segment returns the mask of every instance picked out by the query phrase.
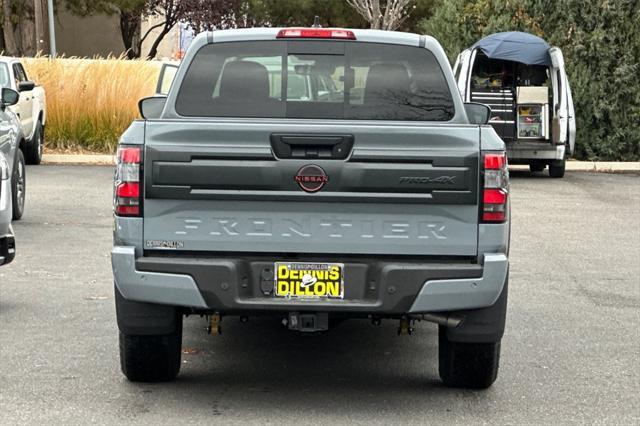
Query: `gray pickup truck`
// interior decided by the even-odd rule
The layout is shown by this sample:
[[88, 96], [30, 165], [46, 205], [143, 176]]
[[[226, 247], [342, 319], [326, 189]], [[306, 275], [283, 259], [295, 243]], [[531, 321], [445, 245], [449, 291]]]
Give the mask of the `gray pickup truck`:
[[[114, 188], [115, 231], [112, 258], [122, 371], [130, 381], [171, 381], [179, 373], [183, 315], [194, 314], [208, 318], [210, 333], [219, 332], [222, 317], [256, 318], [276, 317], [290, 330], [317, 334], [348, 318], [397, 321], [399, 334], [411, 334], [415, 320], [439, 324], [439, 373], [445, 385], [486, 389], [496, 380], [506, 313], [510, 216], [505, 145], [488, 123], [489, 107], [463, 103], [441, 45], [431, 37], [398, 32], [312, 28], [226, 30], [203, 33], [194, 39], [166, 95], [143, 99], [139, 104], [143, 119], [134, 121], [120, 139]], [[289, 86], [303, 80], [309, 86], [303, 97]], [[332, 80], [330, 91], [325, 85], [328, 75]]]

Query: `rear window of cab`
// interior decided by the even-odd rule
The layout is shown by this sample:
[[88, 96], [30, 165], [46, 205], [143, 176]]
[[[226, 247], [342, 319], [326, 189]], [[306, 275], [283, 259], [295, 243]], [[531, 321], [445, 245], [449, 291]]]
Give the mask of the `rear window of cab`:
[[341, 41], [279, 41], [268, 41], [214, 43], [201, 47], [189, 66], [177, 95], [176, 110], [182, 116], [197, 117], [282, 118], [437, 121], [449, 121], [454, 115], [454, 103], [441, 67], [432, 53], [427, 49], [411, 46]]

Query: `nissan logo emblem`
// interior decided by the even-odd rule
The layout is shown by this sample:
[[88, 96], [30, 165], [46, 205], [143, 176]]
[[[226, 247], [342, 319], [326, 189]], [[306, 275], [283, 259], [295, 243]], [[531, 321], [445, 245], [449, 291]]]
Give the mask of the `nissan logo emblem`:
[[297, 182], [300, 188], [307, 192], [312, 193], [316, 192], [322, 189], [329, 179], [327, 175], [323, 169], [316, 165], [306, 165], [299, 169], [299, 170], [294, 177], [295, 182]]

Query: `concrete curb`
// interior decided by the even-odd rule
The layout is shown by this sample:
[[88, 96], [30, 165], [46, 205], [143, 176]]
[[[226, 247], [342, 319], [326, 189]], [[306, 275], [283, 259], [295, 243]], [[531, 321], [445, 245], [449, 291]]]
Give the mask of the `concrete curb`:
[[[575, 162], [578, 163], [583, 163], [587, 166], [592, 165], [592, 169], [585, 171], [591, 171], [609, 173], [640, 173], [640, 162]], [[570, 165], [574, 162], [567, 162], [567, 170], [573, 170]], [[575, 170], [579, 170], [580, 164], [578, 164]]]
[[[602, 162], [580, 161], [567, 161], [566, 166], [566, 171], [581, 172], [606, 173], [636, 173], [640, 174], [640, 162]], [[529, 170], [528, 166], [524, 165], [514, 165], [509, 168], [515, 170]]]
[[[568, 161], [566, 164], [566, 171], [587, 172], [616, 173], [640, 173], [640, 162], [601, 162], [579, 161]], [[86, 165], [114, 165], [114, 155], [89, 154], [43, 154], [43, 164], [63, 164]], [[515, 170], [528, 169], [528, 166], [510, 166]]]
[[93, 154], [43, 154], [42, 164], [64, 164], [87, 165], [115, 165], [114, 155]]

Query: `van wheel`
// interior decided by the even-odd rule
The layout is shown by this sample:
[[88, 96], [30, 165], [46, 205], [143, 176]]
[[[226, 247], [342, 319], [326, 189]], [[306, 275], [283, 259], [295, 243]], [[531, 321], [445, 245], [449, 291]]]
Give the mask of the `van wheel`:
[[121, 369], [128, 380], [135, 382], [162, 382], [174, 380], [180, 370], [181, 356], [182, 319], [173, 333], [165, 335], [137, 336], [120, 333], [119, 338]]
[[494, 383], [497, 377], [499, 367], [500, 349], [500, 341], [493, 343], [471, 343], [451, 342], [446, 337], [446, 330], [441, 326], [439, 333], [439, 373], [444, 384], [450, 387], [480, 389], [486, 389]]
[[44, 143], [44, 134], [42, 125], [40, 121], [36, 122], [36, 128], [33, 136], [30, 142], [26, 144], [25, 155], [26, 159], [26, 163], [32, 165], [37, 165], [41, 163]]
[[16, 154], [11, 184], [12, 186], [12, 198], [13, 220], [20, 220], [24, 213], [26, 190], [26, 170], [24, 156], [20, 149], [16, 149]]
[[561, 178], [563, 177], [565, 173], [566, 161], [564, 160], [554, 160], [556, 161], [552, 161], [549, 165], [549, 173], [550, 177], [555, 178]]
[[529, 166], [530, 172], [534, 173], [535, 172], [541, 172], [545, 169], [546, 165], [542, 163], [531, 163]]

